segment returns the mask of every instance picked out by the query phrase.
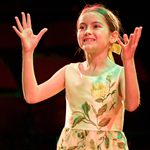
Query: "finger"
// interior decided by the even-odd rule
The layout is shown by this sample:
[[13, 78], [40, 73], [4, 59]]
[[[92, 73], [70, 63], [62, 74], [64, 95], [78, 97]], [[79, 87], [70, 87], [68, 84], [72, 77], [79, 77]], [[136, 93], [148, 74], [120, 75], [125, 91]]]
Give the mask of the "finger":
[[37, 36], [38, 36], [38, 40], [40, 40], [45, 33], [46, 31], [47, 33], [47, 30], [49, 29], [45, 28], [41, 30]]
[[138, 27], [136, 27], [134, 31], [133, 36], [132, 44], [136, 44], [137, 33], [138, 31]]
[[135, 49], [137, 47], [141, 34], [141, 29], [143, 28], [136, 27], [134, 31], [132, 41], [132, 45], [134, 45]]
[[132, 32], [129, 37], [129, 42], [128, 43], [130, 47], [134, 45], [134, 34]]
[[142, 27], [139, 27], [137, 30], [135, 40], [136, 43], [138, 43], [141, 36], [142, 31]]
[[119, 45], [121, 45], [122, 48], [124, 46], [124, 42], [123, 44], [122, 39], [118, 38], [117, 41]]
[[14, 26], [12, 26], [12, 27], [16, 33], [20, 38], [22, 37], [21, 34], [18, 29]]
[[24, 12], [21, 12], [22, 16], [22, 22], [23, 28], [26, 28], [27, 26], [26, 17]]
[[124, 44], [127, 44], [129, 42], [128, 35], [126, 34], [123, 35]]
[[32, 28], [31, 19], [31, 17], [29, 13], [27, 13], [27, 27]]
[[20, 31], [21, 33], [23, 30], [23, 28], [20, 21], [17, 16], [15, 18], [18, 28]]

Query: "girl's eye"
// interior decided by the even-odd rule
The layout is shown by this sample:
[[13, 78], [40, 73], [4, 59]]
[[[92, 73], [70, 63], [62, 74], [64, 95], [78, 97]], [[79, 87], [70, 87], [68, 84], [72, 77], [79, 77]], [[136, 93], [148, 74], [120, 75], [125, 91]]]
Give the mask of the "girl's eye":
[[80, 31], [81, 30], [84, 30], [85, 28], [85, 26], [79, 26]]
[[100, 25], [95, 24], [94, 27], [95, 28], [100, 28]]

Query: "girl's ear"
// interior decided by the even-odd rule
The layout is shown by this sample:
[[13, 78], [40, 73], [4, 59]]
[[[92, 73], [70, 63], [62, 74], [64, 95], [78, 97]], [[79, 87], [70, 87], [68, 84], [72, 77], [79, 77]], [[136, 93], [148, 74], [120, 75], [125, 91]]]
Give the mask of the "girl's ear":
[[110, 42], [112, 44], [116, 42], [117, 40], [119, 35], [118, 31], [115, 31], [111, 33]]

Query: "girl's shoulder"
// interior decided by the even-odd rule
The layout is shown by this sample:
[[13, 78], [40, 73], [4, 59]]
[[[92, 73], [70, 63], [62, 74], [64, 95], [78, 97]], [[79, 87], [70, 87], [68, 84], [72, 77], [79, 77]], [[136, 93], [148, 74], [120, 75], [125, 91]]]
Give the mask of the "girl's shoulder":
[[68, 63], [70, 64], [66, 65], [66, 72], [71, 72], [78, 73], [79, 71], [78, 67], [80, 63], [81, 62], [71, 62], [73, 63]]
[[77, 67], [80, 62], [72, 62], [68, 64], [65, 66], [68, 68], [73, 68]]

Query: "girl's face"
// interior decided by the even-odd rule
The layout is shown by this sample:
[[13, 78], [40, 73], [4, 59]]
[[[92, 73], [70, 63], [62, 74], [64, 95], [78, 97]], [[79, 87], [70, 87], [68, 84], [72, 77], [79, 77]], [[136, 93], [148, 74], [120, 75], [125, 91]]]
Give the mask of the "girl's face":
[[77, 38], [80, 48], [85, 51], [85, 52], [90, 54], [95, 53], [97, 54], [102, 52], [107, 53], [108, 49], [110, 45], [110, 39], [111, 33], [103, 15], [100, 14], [96, 12], [87, 12], [85, 13], [80, 15], [80, 16], [77, 23]]

